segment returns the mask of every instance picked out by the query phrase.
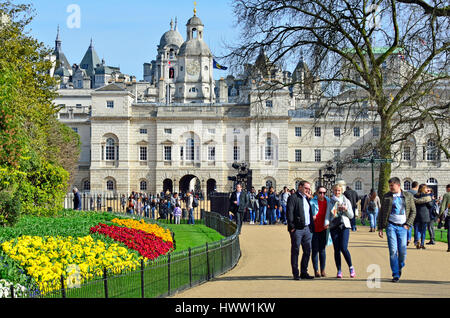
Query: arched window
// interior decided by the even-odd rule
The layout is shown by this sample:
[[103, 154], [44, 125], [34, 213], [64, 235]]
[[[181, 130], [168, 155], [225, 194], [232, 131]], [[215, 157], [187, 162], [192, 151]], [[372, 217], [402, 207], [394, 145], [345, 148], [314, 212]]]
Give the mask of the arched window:
[[194, 161], [195, 159], [195, 143], [194, 139], [190, 138], [189, 137], [186, 141], [186, 160], [190, 161]]
[[140, 182], [140, 191], [147, 191], [147, 181], [144, 180]]
[[115, 184], [113, 180], [108, 180], [106, 183], [106, 187], [107, 191], [114, 191], [115, 189]]
[[427, 184], [432, 185], [438, 184], [437, 180], [434, 178], [430, 178], [427, 180]]
[[266, 139], [265, 152], [265, 160], [273, 160], [274, 155], [273, 148], [273, 141], [271, 137], [269, 137]]
[[362, 182], [359, 180], [358, 179], [355, 183], [355, 191], [361, 191], [363, 190], [362, 186]]
[[112, 138], [108, 138], [106, 142], [105, 156], [106, 160], [112, 161], [116, 160], [115, 151], [115, 140]]
[[433, 140], [431, 139], [429, 140], [428, 140], [426, 148], [426, 160], [431, 161], [439, 160], [438, 159], [438, 150], [436, 144], [437, 143]]
[[175, 77], [175, 70], [173, 67], [169, 69], [169, 77], [170, 79], [174, 79]]
[[90, 185], [90, 181], [89, 180], [85, 180], [83, 183], [83, 191], [90, 191], [91, 187]]
[[404, 182], [404, 190], [407, 191], [411, 190], [411, 182], [407, 180], [407, 181]]

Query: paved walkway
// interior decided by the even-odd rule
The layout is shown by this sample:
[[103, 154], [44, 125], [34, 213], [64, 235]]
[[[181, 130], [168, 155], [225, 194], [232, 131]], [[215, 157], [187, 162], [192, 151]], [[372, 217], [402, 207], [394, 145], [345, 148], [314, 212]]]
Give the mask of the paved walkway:
[[[370, 233], [366, 227], [359, 227], [357, 232], [351, 232], [350, 237], [349, 249], [356, 272], [357, 277], [351, 280], [344, 258], [342, 260], [344, 277], [340, 280], [335, 278], [336, 272], [332, 246], [327, 246], [327, 255], [326, 270], [328, 277], [316, 279], [309, 281], [296, 281], [292, 280], [290, 264], [290, 239], [286, 227], [282, 225], [268, 226], [251, 225], [245, 224], [242, 229], [240, 240], [242, 256], [237, 266], [229, 272], [211, 281], [178, 294], [174, 297], [187, 298], [272, 298], [361, 297], [381, 297], [385, 298], [396, 297], [450, 297], [450, 253], [446, 252], [448, 244], [439, 242], [432, 246], [427, 246], [427, 250], [417, 250], [413, 246], [408, 247], [406, 263], [400, 283], [392, 283], [386, 235], [383, 239], [379, 238], [377, 233]], [[375, 273], [366, 271], [371, 264], [377, 264], [381, 270], [380, 288], [368, 288], [367, 279]], [[313, 275], [313, 269], [310, 261], [309, 273]]]

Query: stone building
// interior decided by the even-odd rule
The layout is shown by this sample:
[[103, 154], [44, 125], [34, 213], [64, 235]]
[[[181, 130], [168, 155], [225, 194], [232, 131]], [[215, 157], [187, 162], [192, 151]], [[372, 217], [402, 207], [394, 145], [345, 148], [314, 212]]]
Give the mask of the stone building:
[[[186, 41], [179, 32], [177, 23], [170, 22], [170, 29], [163, 35], [157, 48], [156, 60], [144, 63], [144, 80], [138, 82], [134, 76], [122, 74], [118, 68], [106, 66], [105, 61], [100, 61], [91, 41], [88, 51], [79, 65], [70, 66], [63, 53], [59, 33], [56, 42], [54, 75], [60, 78], [59, 96], [54, 103], [62, 107], [58, 118], [80, 134], [82, 143], [82, 152], [74, 185], [83, 191], [95, 193], [127, 193], [134, 191], [157, 193], [167, 189], [176, 192], [196, 189], [208, 193], [214, 189], [229, 192], [233, 185], [227, 178], [237, 173], [231, 164], [246, 162], [253, 173], [252, 186], [272, 185], [279, 191], [284, 186], [292, 188], [301, 180], [317, 183], [320, 169], [324, 169], [327, 163], [344, 162], [343, 158], [360, 157], [368, 152], [362, 147], [380, 136], [379, 121], [370, 107], [363, 104], [349, 121], [343, 109], [330, 109], [326, 116], [316, 116], [322, 101], [313, 99], [320, 87], [304, 80], [312, 76], [302, 56], [292, 74], [272, 65], [262, 49], [254, 64], [246, 65], [244, 74], [238, 78], [230, 77], [213, 80], [213, 55], [204, 40], [207, 36], [207, 29], [195, 13], [186, 25]], [[413, 180], [431, 184], [442, 194], [450, 180], [449, 161], [439, 155], [431, 130], [425, 129], [403, 144], [394, 161], [392, 175], [400, 178], [407, 190]], [[371, 189], [371, 166], [346, 163], [338, 174], [361, 195]], [[294, 85], [281, 85], [268, 91], [262, 83], [274, 78], [280, 83], [302, 82]]]

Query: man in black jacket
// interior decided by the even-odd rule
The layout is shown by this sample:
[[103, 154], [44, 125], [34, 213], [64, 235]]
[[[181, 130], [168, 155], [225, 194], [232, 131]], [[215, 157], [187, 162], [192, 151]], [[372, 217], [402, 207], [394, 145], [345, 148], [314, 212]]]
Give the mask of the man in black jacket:
[[348, 185], [344, 194], [344, 195], [351, 203], [354, 214], [354, 217], [350, 220], [352, 229], [352, 231], [356, 231], [357, 230], [356, 225], [356, 218], [357, 212], [356, 214], [357, 206], [357, 202], [359, 201], [359, 197], [357, 192], [349, 187]]
[[250, 203], [248, 195], [246, 192], [242, 191], [242, 185], [237, 183], [236, 187], [236, 191], [231, 194], [229, 201], [230, 211], [236, 216], [237, 231], [240, 235], [242, 226], [243, 218], [245, 210], [249, 207]]
[[[300, 181], [297, 192], [290, 196], [287, 203], [287, 220], [288, 230], [291, 237], [291, 263], [294, 280], [305, 279], [313, 279], [314, 277], [309, 275], [307, 272], [309, 260], [311, 253], [311, 248], [312, 234], [314, 231], [314, 225], [311, 207], [309, 201], [311, 198], [311, 184], [305, 181]], [[301, 244], [303, 252], [301, 261], [300, 276], [299, 274], [298, 261], [300, 246]]]

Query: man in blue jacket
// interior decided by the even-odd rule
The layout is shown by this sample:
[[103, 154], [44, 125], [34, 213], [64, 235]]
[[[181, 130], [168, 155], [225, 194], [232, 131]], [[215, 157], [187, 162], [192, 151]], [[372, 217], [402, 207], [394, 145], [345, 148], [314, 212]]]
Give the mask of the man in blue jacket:
[[81, 210], [81, 197], [79, 192], [77, 188], [76, 187], [73, 189], [74, 199], [73, 197], [73, 202], [74, 210]]

